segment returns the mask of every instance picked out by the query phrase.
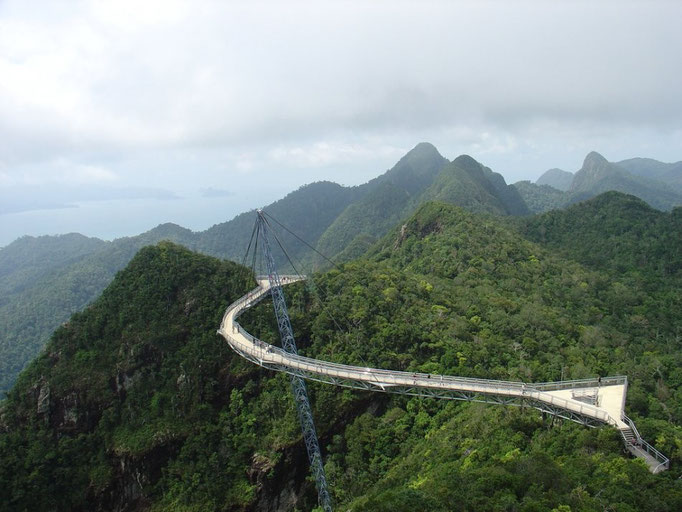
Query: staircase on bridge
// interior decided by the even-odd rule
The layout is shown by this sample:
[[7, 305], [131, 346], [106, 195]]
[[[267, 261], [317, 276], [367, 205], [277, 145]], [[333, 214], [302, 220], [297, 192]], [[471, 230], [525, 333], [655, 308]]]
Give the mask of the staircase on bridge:
[[658, 473], [669, 468], [669, 460], [641, 437], [634, 423], [628, 417], [623, 414], [623, 420], [626, 426], [619, 429], [627, 451], [634, 456], [641, 459], [645, 462], [652, 473]]

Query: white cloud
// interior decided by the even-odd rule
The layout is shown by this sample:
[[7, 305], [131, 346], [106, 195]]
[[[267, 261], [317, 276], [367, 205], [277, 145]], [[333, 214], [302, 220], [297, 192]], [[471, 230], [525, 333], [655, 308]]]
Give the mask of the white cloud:
[[269, 151], [269, 159], [276, 163], [283, 163], [291, 167], [302, 167], [321, 168], [333, 165], [339, 165], [343, 164], [350, 165], [372, 158], [389, 156], [398, 160], [409, 148], [398, 148], [384, 144], [370, 143], [348, 143], [337, 141], [320, 141], [304, 145], [290, 146], [280, 145]]
[[421, 2], [243, 2], [160, 0], [42, 2], [0, 1], [0, 152], [3, 186], [61, 179], [113, 187], [140, 186], [181, 191], [236, 181], [241, 191], [299, 186], [302, 180], [331, 179], [354, 184], [380, 173], [421, 140], [433, 142], [448, 159], [467, 152], [495, 169], [519, 179], [555, 166], [577, 168], [587, 148], [608, 151], [615, 158], [624, 153], [677, 161], [682, 157], [678, 120], [682, 117], [682, 33], [679, 29], [682, 5], [679, 1], [545, 2], [541, 1]]
[[103, 167], [92, 165], [74, 165], [76, 166], [64, 165], [64, 177], [68, 182], [76, 184], [100, 184], [104, 183], [108, 184], [116, 182], [118, 180], [118, 176], [113, 172]]
[[[178, 146], [269, 144], [279, 140], [286, 145], [323, 143], [351, 131], [367, 135], [402, 130], [423, 131], [482, 123], [489, 129], [522, 129], [533, 119], [558, 119], [567, 124], [590, 117], [618, 123], [676, 123], [682, 111], [675, 87], [682, 80], [676, 43], [681, 43], [675, 15], [681, 12], [675, 3], [658, 2], [656, 9], [636, 4], [551, 4], [533, 2], [468, 4], [443, 2], [378, 4], [247, 3], [125, 2], [68, 3], [51, 18], [20, 8], [13, 1], [0, 18], [0, 75], [2, 79], [0, 113], [15, 129], [11, 139], [51, 140], [46, 153], [85, 151], [94, 146], [117, 151]], [[12, 153], [16, 160], [36, 157], [27, 147]]]

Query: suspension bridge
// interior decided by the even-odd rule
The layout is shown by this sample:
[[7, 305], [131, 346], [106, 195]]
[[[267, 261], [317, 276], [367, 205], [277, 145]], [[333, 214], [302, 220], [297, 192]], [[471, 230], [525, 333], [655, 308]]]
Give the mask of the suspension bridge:
[[[297, 351], [282, 290], [282, 286], [307, 279], [301, 275], [278, 275], [266, 233], [268, 224], [262, 211], [258, 211], [259, 217], [251, 238], [257, 241], [260, 233], [269, 275], [256, 277], [258, 286], [227, 307], [218, 332], [239, 355], [262, 367], [289, 374], [313, 474], [316, 481], [320, 503], [326, 512], [332, 510], [317, 437], [303, 379], [356, 389], [442, 399], [461, 400], [533, 408], [548, 414], [592, 427], [607, 425], [619, 430], [626, 450], [646, 463], [651, 472], [656, 473], [669, 469], [669, 459], [642, 438], [632, 420], [625, 415], [624, 408], [627, 390], [627, 376], [622, 376], [539, 383], [493, 380], [389, 370], [340, 364], [302, 356]], [[236, 321], [240, 315], [269, 295], [272, 296], [283, 348], [278, 347], [252, 336]]]

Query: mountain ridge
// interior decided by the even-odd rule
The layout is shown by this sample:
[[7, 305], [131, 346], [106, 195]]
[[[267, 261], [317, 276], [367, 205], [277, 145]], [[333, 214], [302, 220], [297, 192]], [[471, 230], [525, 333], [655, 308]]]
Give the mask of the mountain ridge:
[[654, 159], [638, 157], [617, 162], [616, 164], [633, 174], [647, 178], [652, 178], [663, 182], [675, 188], [677, 192], [682, 193], [682, 161], [671, 163], [665, 163]]
[[573, 173], [557, 168], [553, 168], [546, 171], [534, 182], [538, 185], [547, 185], [562, 191], [567, 191], [570, 187], [574, 176]]
[[[475, 211], [509, 215], [525, 215], [589, 198], [596, 193], [592, 190], [577, 190], [563, 201], [556, 193], [539, 187], [507, 185], [503, 177], [466, 154], [449, 162], [430, 143], [419, 143], [386, 172], [361, 186], [346, 187], [330, 182], [317, 182], [304, 186], [267, 206], [265, 210], [327, 256], [337, 256], [337, 261], [346, 261], [359, 256], [376, 242], [396, 224], [410, 215], [425, 201], [442, 200], [465, 206]], [[253, 226], [253, 211], [243, 213], [226, 222], [217, 224], [204, 231], [193, 232], [175, 224], [162, 224], [140, 235], [118, 239], [113, 242], [74, 240], [73, 249], [79, 256], [71, 262], [62, 262], [48, 251], [40, 256], [44, 268], [28, 265], [34, 255], [25, 258], [27, 266], [13, 274], [9, 262], [3, 267], [1, 262], [20, 246], [11, 244], [0, 250], [0, 292], [3, 282], [12, 282], [14, 287], [6, 287], [0, 297], [0, 394], [10, 388], [18, 371], [39, 351], [51, 332], [73, 312], [85, 307], [126, 264], [139, 248], [166, 239], [206, 254], [241, 261], [246, 251]], [[317, 258], [308, 246], [281, 228], [279, 234], [299, 269], [325, 267], [328, 263]], [[649, 196], [657, 200], [660, 207], [672, 206], [676, 196], [660, 194], [649, 186]], [[612, 186], [597, 176], [595, 183], [608, 189]], [[618, 168], [609, 175], [622, 176], [628, 171]], [[283, 269], [286, 258], [278, 257], [276, 263]], [[595, 165], [612, 166], [594, 157]], [[624, 186], [624, 191], [632, 191], [632, 187]], [[673, 200], [659, 202], [661, 197]]]
[[645, 179], [634, 175], [615, 164], [610, 163], [599, 153], [591, 152], [586, 157], [582, 167], [575, 175], [569, 191], [570, 197], [570, 202], [580, 201], [611, 190], [617, 191], [638, 196], [654, 207], [661, 210], [670, 210], [675, 206], [682, 205], [682, 195], [670, 190], [664, 183]]

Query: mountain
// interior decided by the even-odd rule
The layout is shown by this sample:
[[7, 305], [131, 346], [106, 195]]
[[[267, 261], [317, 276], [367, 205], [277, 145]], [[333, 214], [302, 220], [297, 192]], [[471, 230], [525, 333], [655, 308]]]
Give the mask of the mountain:
[[538, 185], [547, 185], [561, 191], [568, 191], [571, 186], [574, 177], [573, 173], [568, 172], [557, 168], [554, 168], [547, 171], [537, 179], [535, 183]]
[[[272, 216], [288, 227], [295, 227], [296, 233], [313, 246], [324, 232], [344, 210], [350, 204], [363, 195], [363, 191], [356, 187], [346, 187], [330, 182], [316, 182], [302, 187], [283, 198], [265, 207], [264, 211]], [[206, 254], [241, 262], [246, 252], [255, 221], [255, 210], [238, 215], [230, 221], [216, 225], [197, 235], [197, 246], [200, 251]], [[310, 249], [289, 233], [274, 225], [277, 232], [295, 260], [299, 261], [309, 257]], [[281, 266], [285, 264], [284, 258], [280, 256], [276, 263]], [[287, 272], [292, 270], [287, 266]]]
[[[603, 156], [596, 152], [591, 152], [586, 156], [582, 168], [574, 174], [558, 169], [549, 169], [536, 181], [536, 185], [547, 185], [568, 193], [565, 203], [578, 202], [611, 190], [617, 191], [637, 196], [659, 210], [669, 210], [675, 206], [682, 205], [682, 162], [668, 164], [646, 158], [635, 158], [615, 163], [608, 162]], [[545, 204], [555, 206], [552, 195], [558, 200], [557, 194], [551, 194], [546, 190], [535, 189], [522, 184], [524, 199], [534, 202], [535, 206], [530, 208], [535, 212], [542, 212]]]
[[192, 232], [173, 224], [164, 224], [135, 237], [122, 238], [110, 243], [76, 234], [58, 236], [22, 237], [0, 251], [0, 342], [0, 395], [11, 388], [18, 374], [25, 365], [38, 354], [53, 331], [74, 313], [79, 311], [100, 294], [117, 272], [124, 267], [141, 247], [163, 240], [172, 240], [190, 247], [194, 246]]
[[432, 183], [447, 161], [432, 144], [425, 142], [420, 142], [397, 162], [395, 166], [380, 176], [369, 181], [364, 187], [370, 191], [378, 186], [388, 183], [406, 191], [409, 195], [413, 197], [419, 194]]
[[[308, 387], [335, 508], [354, 511], [547, 510], [681, 510], [682, 492], [677, 484], [682, 460], [682, 398], [676, 390], [682, 378], [682, 355], [674, 334], [682, 327], [674, 294], [665, 301], [648, 302], [660, 289], [643, 290], [637, 282], [620, 282], [638, 268], [587, 267], [527, 238], [519, 229], [524, 220], [473, 214], [453, 205], [432, 202], [421, 205], [411, 217], [389, 231], [364, 258], [315, 276], [316, 292], [300, 283], [285, 288], [300, 353], [341, 363], [475, 377], [537, 381], [624, 373], [630, 377], [627, 411], [648, 438], [672, 458], [670, 472], [653, 476], [641, 462], [624, 457], [618, 432], [608, 427], [589, 429], [569, 422], [546, 420], [536, 410], [348, 390], [312, 382]], [[261, 369], [232, 353], [215, 331], [227, 304], [254, 286], [248, 271], [240, 266], [193, 253], [168, 242], [141, 250], [91, 306], [57, 330], [43, 353], [26, 369], [0, 409], [0, 510], [203, 510], [268, 511], [314, 509], [315, 497], [287, 376]], [[669, 215], [635, 204], [628, 208], [620, 195], [607, 195], [601, 204], [575, 205], [571, 215], [585, 224], [595, 212], [613, 213], [620, 207], [634, 216]], [[265, 340], [278, 339], [271, 304], [266, 301], [239, 319], [246, 329]], [[668, 310], [669, 324], [660, 322], [662, 307]], [[605, 228], [602, 234], [617, 233], [616, 225]]]
[[571, 202], [581, 201], [605, 192], [612, 190], [634, 195], [644, 200], [652, 206], [660, 210], [669, 210], [676, 206], [682, 205], [682, 195], [670, 190], [670, 188], [663, 183], [633, 175], [620, 166], [610, 163], [599, 153], [591, 152], [586, 157], [582, 167], [575, 175], [569, 191], [571, 195]]
[[511, 214], [520, 215], [528, 213], [528, 209], [515, 188], [506, 184], [503, 177], [478, 162], [468, 155], [461, 155], [444, 168], [433, 183], [424, 193], [420, 199], [421, 203], [428, 201], [440, 201], [461, 206], [473, 212], [484, 212], [505, 215]]
[[[571, 192], [565, 197], [545, 187], [526, 185], [508, 186], [503, 177], [465, 154], [449, 163], [432, 144], [420, 143], [405, 155], [392, 169], [363, 185], [348, 188], [328, 181], [304, 186], [263, 209], [321, 253], [340, 261], [347, 261], [360, 256], [398, 223], [409, 216], [424, 202], [435, 200], [459, 205], [472, 211], [506, 215], [525, 215], [531, 212], [539, 212], [587, 199], [607, 190], [615, 189], [638, 195], [658, 209], [669, 209], [680, 202], [680, 196], [651, 180], [629, 174], [623, 167], [609, 163], [596, 153], [589, 155], [582, 169], [576, 174]], [[19, 370], [37, 354], [55, 328], [95, 298], [141, 247], [167, 239], [208, 255], [242, 262], [252, 233], [254, 214], [253, 210], [197, 234], [172, 224], [162, 225], [142, 235], [106, 242], [73, 238], [73, 253], [59, 248], [59, 242], [48, 237], [42, 241], [19, 252], [20, 243], [0, 249], [0, 366], [0, 395], [10, 388]], [[288, 250], [298, 270], [326, 267], [328, 262], [314, 255], [310, 247], [272, 220], [272, 227]], [[281, 254], [275, 263], [287, 272], [292, 270]]]
[[[428, 185], [447, 160], [442, 157], [434, 146], [428, 143], [420, 143], [399, 160], [393, 168], [364, 184], [356, 187], [346, 187], [330, 182], [320, 182], [305, 186], [263, 209], [286, 226], [295, 226], [297, 234], [312, 246], [319, 245], [323, 252], [332, 256], [346, 247], [357, 235], [366, 233], [371, 235], [382, 234], [399, 219], [408, 198], [420, 193]], [[217, 225], [200, 234], [197, 243], [202, 253], [239, 261], [245, 253], [253, 226], [253, 211], [239, 215], [230, 221]], [[311, 249], [287, 232], [280, 232], [281, 239], [293, 258], [300, 263], [310, 263]], [[281, 258], [278, 263], [283, 266], [287, 263]]]
[[[461, 155], [450, 163], [440, 155], [434, 146], [422, 142], [406, 155], [394, 168], [366, 185], [370, 190], [363, 198], [347, 207], [320, 239], [317, 249], [323, 254], [336, 255], [336, 261], [345, 261], [359, 256], [399, 221], [408, 217], [424, 202], [435, 200], [456, 204], [475, 212], [488, 212], [503, 215], [523, 215], [530, 212], [515, 187], [507, 184], [502, 176], [481, 164], [468, 155]], [[420, 176], [421, 180], [405, 179], [416, 174]], [[318, 260], [318, 265], [324, 267], [324, 262]]]
[[532, 213], [540, 213], [560, 208], [564, 206], [568, 200], [568, 194], [560, 190], [549, 185], [540, 185], [532, 183], [529, 181], [522, 181], [512, 184], [517, 190], [524, 202]]
[[[347, 258], [359, 255], [367, 249], [370, 244], [386, 233], [389, 229], [413, 210], [415, 201], [432, 182], [448, 161], [442, 156], [434, 146], [428, 143], [420, 143], [407, 153], [392, 169], [358, 188], [358, 192], [361, 196], [357, 201], [347, 206], [322, 235], [316, 247], [322, 254], [334, 256], [349, 248], [343, 257]], [[318, 260], [317, 265], [324, 265], [323, 261]]]
[[682, 161], [674, 163], [665, 163], [649, 158], [633, 158], [615, 163], [634, 175], [653, 179], [667, 184], [675, 189], [678, 193], [682, 193]]
[[561, 251], [565, 256], [595, 268], [623, 272], [628, 269], [635, 269], [651, 278], [669, 279], [682, 274], [682, 207], [675, 208], [672, 212], [662, 212], [653, 208], [637, 197], [612, 191], [572, 206], [521, 220], [524, 234], [531, 239], [555, 251]]

